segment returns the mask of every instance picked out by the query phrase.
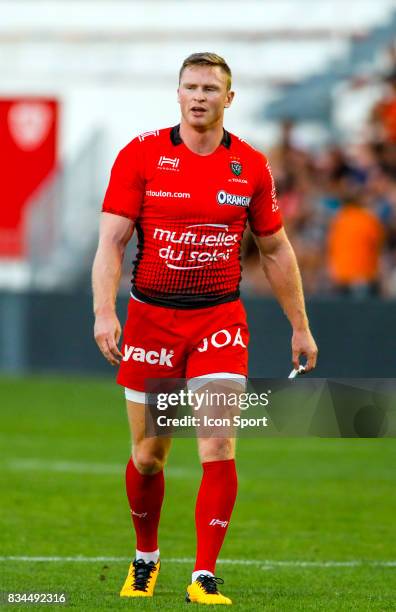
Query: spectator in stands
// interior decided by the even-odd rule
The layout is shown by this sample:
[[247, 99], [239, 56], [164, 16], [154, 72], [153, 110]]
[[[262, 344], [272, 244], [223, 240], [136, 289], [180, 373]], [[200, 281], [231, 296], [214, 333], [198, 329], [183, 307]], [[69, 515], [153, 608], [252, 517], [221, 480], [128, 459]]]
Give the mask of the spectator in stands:
[[396, 64], [388, 75], [384, 80], [386, 84], [386, 89], [384, 95], [374, 107], [372, 111], [370, 120], [371, 130], [371, 147], [377, 162], [379, 166], [396, 180]]
[[[306, 293], [333, 292], [340, 294], [359, 294], [396, 296], [396, 64], [386, 82], [390, 89], [374, 109], [370, 120], [375, 129], [367, 142], [344, 145], [334, 144], [313, 152], [301, 146], [295, 136], [295, 124], [288, 119], [281, 124], [279, 141], [269, 154], [285, 225], [299, 261]], [[259, 256], [252, 237], [246, 236], [243, 262], [245, 273], [242, 288], [253, 293], [266, 294], [268, 289], [260, 272]]]
[[337, 293], [344, 295], [364, 296], [377, 295], [379, 291], [379, 271], [380, 255], [384, 240], [384, 227], [377, 217], [364, 205], [355, 192], [345, 199], [343, 204], [330, 223], [327, 246], [328, 268], [330, 278]]
[[381, 291], [382, 295], [389, 297], [396, 297], [396, 178], [390, 173], [378, 166], [372, 168], [367, 186], [367, 200], [370, 206], [382, 223], [385, 229], [385, 245], [386, 249], [382, 258], [382, 284]]
[[387, 85], [387, 89], [384, 96], [374, 107], [372, 114], [372, 125], [374, 129], [374, 141], [390, 144], [396, 144], [396, 66], [385, 79]]
[[373, 166], [370, 170], [367, 182], [367, 198], [370, 203], [371, 208], [390, 233], [394, 233], [396, 229], [396, 181], [391, 174], [379, 166]]

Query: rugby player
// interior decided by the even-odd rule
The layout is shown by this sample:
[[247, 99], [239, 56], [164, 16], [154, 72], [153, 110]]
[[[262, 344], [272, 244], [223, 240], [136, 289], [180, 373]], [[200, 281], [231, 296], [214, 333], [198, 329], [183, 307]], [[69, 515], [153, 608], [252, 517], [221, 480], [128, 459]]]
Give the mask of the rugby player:
[[[160, 566], [157, 534], [164, 492], [164, 467], [172, 442], [166, 437], [145, 438], [145, 379], [211, 377], [244, 381], [247, 374], [247, 354], [248, 334], [245, 311], [239, 297], [241, 239], [248, 221], [258, 245], [265, 274], [292, 327], [292, 359], [294, 367], [298, 368], [301, 355], [306, 357], [308, 371], [316, 366], [317, 348], [308, 324], [300, 275], [294, 253], [283, 228], [271, 172], [265, 156], [223, 127], [224, 110], [232, 104], [231, 71], [225, 60], [213, 53], [196, 53], [186, 58], [180, 70], [178, 94], [181, 116], [180, 125], [141, 134], [121, 150], [114, 164], [103, 205], [99, 242], [93, 268], [93, 282], [96, 341], [105, 358], [113, 365], [120, 365], [117, 382], [124, 387], [132, 439], [132, 453], [126, 469], [126, 487], [136, 538], [136, 553], [120, 595], [127, 597], [152, 597]], [[203, 472], [195, 509], [197, 543], [196, 560], [187, 594], [187, 601], [208, 604], [232, 604], [231, 600], [220, 593], [216, 586], [224, 581], [214, 575], [216, 562], [229, 524], [237, 493], [234, 438], [198, 438], [198, 446]], [[134, 266], [131, 295], [121, 351], [117, 347], [122, 332], [115, 308], [124, 250], [136, 228], [138, 239], [138, 253]]]

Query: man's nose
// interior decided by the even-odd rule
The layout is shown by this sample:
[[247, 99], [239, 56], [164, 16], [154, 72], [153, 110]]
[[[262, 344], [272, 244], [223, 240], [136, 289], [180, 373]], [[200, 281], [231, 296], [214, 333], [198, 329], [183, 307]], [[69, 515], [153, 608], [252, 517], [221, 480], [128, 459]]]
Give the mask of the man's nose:
[[203, 90], [196, 89], [194, 98], [198, 101], [203, 101], [205, 98], [205, 94]]

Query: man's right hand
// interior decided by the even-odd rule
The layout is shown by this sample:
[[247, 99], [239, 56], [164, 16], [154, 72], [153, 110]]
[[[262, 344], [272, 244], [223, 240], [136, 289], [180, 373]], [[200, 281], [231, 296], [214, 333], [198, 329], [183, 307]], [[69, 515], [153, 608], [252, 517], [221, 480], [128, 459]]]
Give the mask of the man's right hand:
[[94, 334], [95, 340], [101, 352], [111, 365], [119, 365], [122, 358], [122, 354], [117, 346], [121, 335], [121, 326], [115, 312], [111, 311], [112, 312], [97, 313], [95, 319]]

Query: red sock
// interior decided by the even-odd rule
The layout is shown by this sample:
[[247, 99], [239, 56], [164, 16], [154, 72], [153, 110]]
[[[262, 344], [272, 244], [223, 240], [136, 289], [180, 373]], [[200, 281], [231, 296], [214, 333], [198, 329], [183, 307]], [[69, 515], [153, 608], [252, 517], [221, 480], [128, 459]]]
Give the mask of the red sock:
[[158, 528], [161, 510], [164, 494], [164, 475], [162, 470], [155, 474], [145, 475], [140, 473], [136, 468], [131, 458], [127, 464], [126, 473], [126, 489], [136, 534], [136, 547], [139, 551], [146, 552], [150, 552], [155, 551], [158, 547]]
[[203, 463], [203, 475], [197, 499], [195, 515], [197, 538], [197, 553], [194, 571], [199, 570], [206, 570], [214, 573], [217, 558], [223, 543], [235, 502], [237, 491], [237, 477], [234, 458], [229, 460], [207, 462]]

